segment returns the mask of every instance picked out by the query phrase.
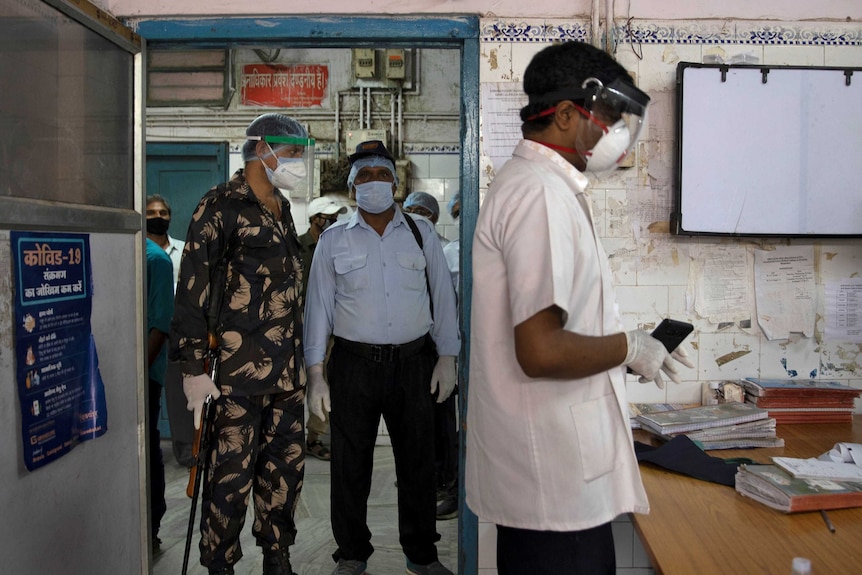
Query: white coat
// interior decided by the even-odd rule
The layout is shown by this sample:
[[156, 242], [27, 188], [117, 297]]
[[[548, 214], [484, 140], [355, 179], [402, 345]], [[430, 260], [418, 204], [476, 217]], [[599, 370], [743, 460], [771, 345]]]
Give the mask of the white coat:
[[541, 379], [527, 377], [515, 358], [514, 326], [554, 304], [566, 312], [564, 329], [584, 335], [606, 335], [622, 331], [606, 255], [595, 233], [585, 188], [588, 180], [555, 152], [534, 142], [522, 140], [493, 182], [481, 207], [473, 244], [473, 287], [466, 454], [467, 505], [480, 517], [499, 525], [535, 530], [578, 531], [604, 524], [625, 512], [647, 513], [649, 509], [633, 448], [622, 367], [579, 380]]

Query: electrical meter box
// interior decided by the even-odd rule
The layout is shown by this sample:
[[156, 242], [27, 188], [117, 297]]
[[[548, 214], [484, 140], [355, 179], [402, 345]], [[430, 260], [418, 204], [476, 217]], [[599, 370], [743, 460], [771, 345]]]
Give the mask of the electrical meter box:
[[387, 49], [385, 59], [385, 78], [392, 80], [403, 80], [406, 76], [406, 70], [405, 53], [404, 49]]
[[353, 56], [354, 74], [356, 78], [371, 79], [376, 77], [376, 53], [374, 49], [366, 48], [355, 48], [353, 51]]
[[387, 131], [380, 129], [365, 129], [361, 130], [355, 130], [347, 131], [345, 135], [345, 149], [348, 155], [354, 153], [356, 146], [360, 143], [371, 140], [381, 140], [389, 149], [389, 144], [387, 140]]

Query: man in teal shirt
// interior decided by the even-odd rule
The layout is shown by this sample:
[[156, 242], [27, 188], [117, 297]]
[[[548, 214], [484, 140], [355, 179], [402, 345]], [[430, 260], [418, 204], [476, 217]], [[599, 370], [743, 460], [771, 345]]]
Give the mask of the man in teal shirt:
[[166, 511], [164, 463], [160, 446], [160, 435], [158, 427], [161, 393], [164, 383], [167, 364], [167, 342], [173, 311], [173, 268], [170, 256], [157, 244], [147, 237], [146, 244], [147, 352], [149, 401], [147, 425], [149, 436], [149, 470], [151, 491], [150, 504], [152, 549], [154, 554], [160, 551], [160, 540], [158, 536], [160, 522]]

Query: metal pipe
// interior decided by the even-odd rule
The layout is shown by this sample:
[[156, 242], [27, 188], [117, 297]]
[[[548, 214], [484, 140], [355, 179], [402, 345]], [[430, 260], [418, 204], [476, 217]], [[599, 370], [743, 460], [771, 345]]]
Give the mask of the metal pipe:
[[395, 111], [395, 91], [389, 91], [390, 101], [390, 129], [389, 134], [390, 138], [389, 145], [389, 149], [395, 149], [395, 124], [396, 120]]
[[366, 118], [366, 128], [371, 130], [372, 124], [372, 91], [370, 87], [366, 91], [367, 104], [366, 109], [367, 120]]
[[403, 155], [403, 106], [402, 89], [399, 85], [398, 92], [398, 156], [400, 159]]
[[605, 0], [605, 52], [613, 56], [615, 50], [614, 41], [614, 17], [613, 19], [614, 4], [613, 0]]
[[364, 89], [361, 85], [359, 88], [359, 130], [364, 128], [363, 124], [364, 118]]
[[[336, 92], [334, 125], [335, 145], [334, 158], [336, 162], [339, 160], [340, 154], [340, 110], [341, 92], [337, 93]], [[351, 151], [347, 150], [345, 151], [348, 153]]]
[[591, 15], [591, 42], [594, 47], [601, 49], [602, 46], [600, 22], [600, 12], [601, 0], [592, 0]]

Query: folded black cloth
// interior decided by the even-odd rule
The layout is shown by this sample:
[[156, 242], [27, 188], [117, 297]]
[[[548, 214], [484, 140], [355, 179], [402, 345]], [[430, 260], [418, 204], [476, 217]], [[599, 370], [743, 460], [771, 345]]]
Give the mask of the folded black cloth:
[[654, 447], [635, 440], [634, 444], [637, 460], [641, 462], [649, 462], [669, 470], [702, 480], [734, 487], [738, 463], [727, 462], [721, 458], [710, 456], [702, 450], [687, 436], [679, 435], [659, 447]]

